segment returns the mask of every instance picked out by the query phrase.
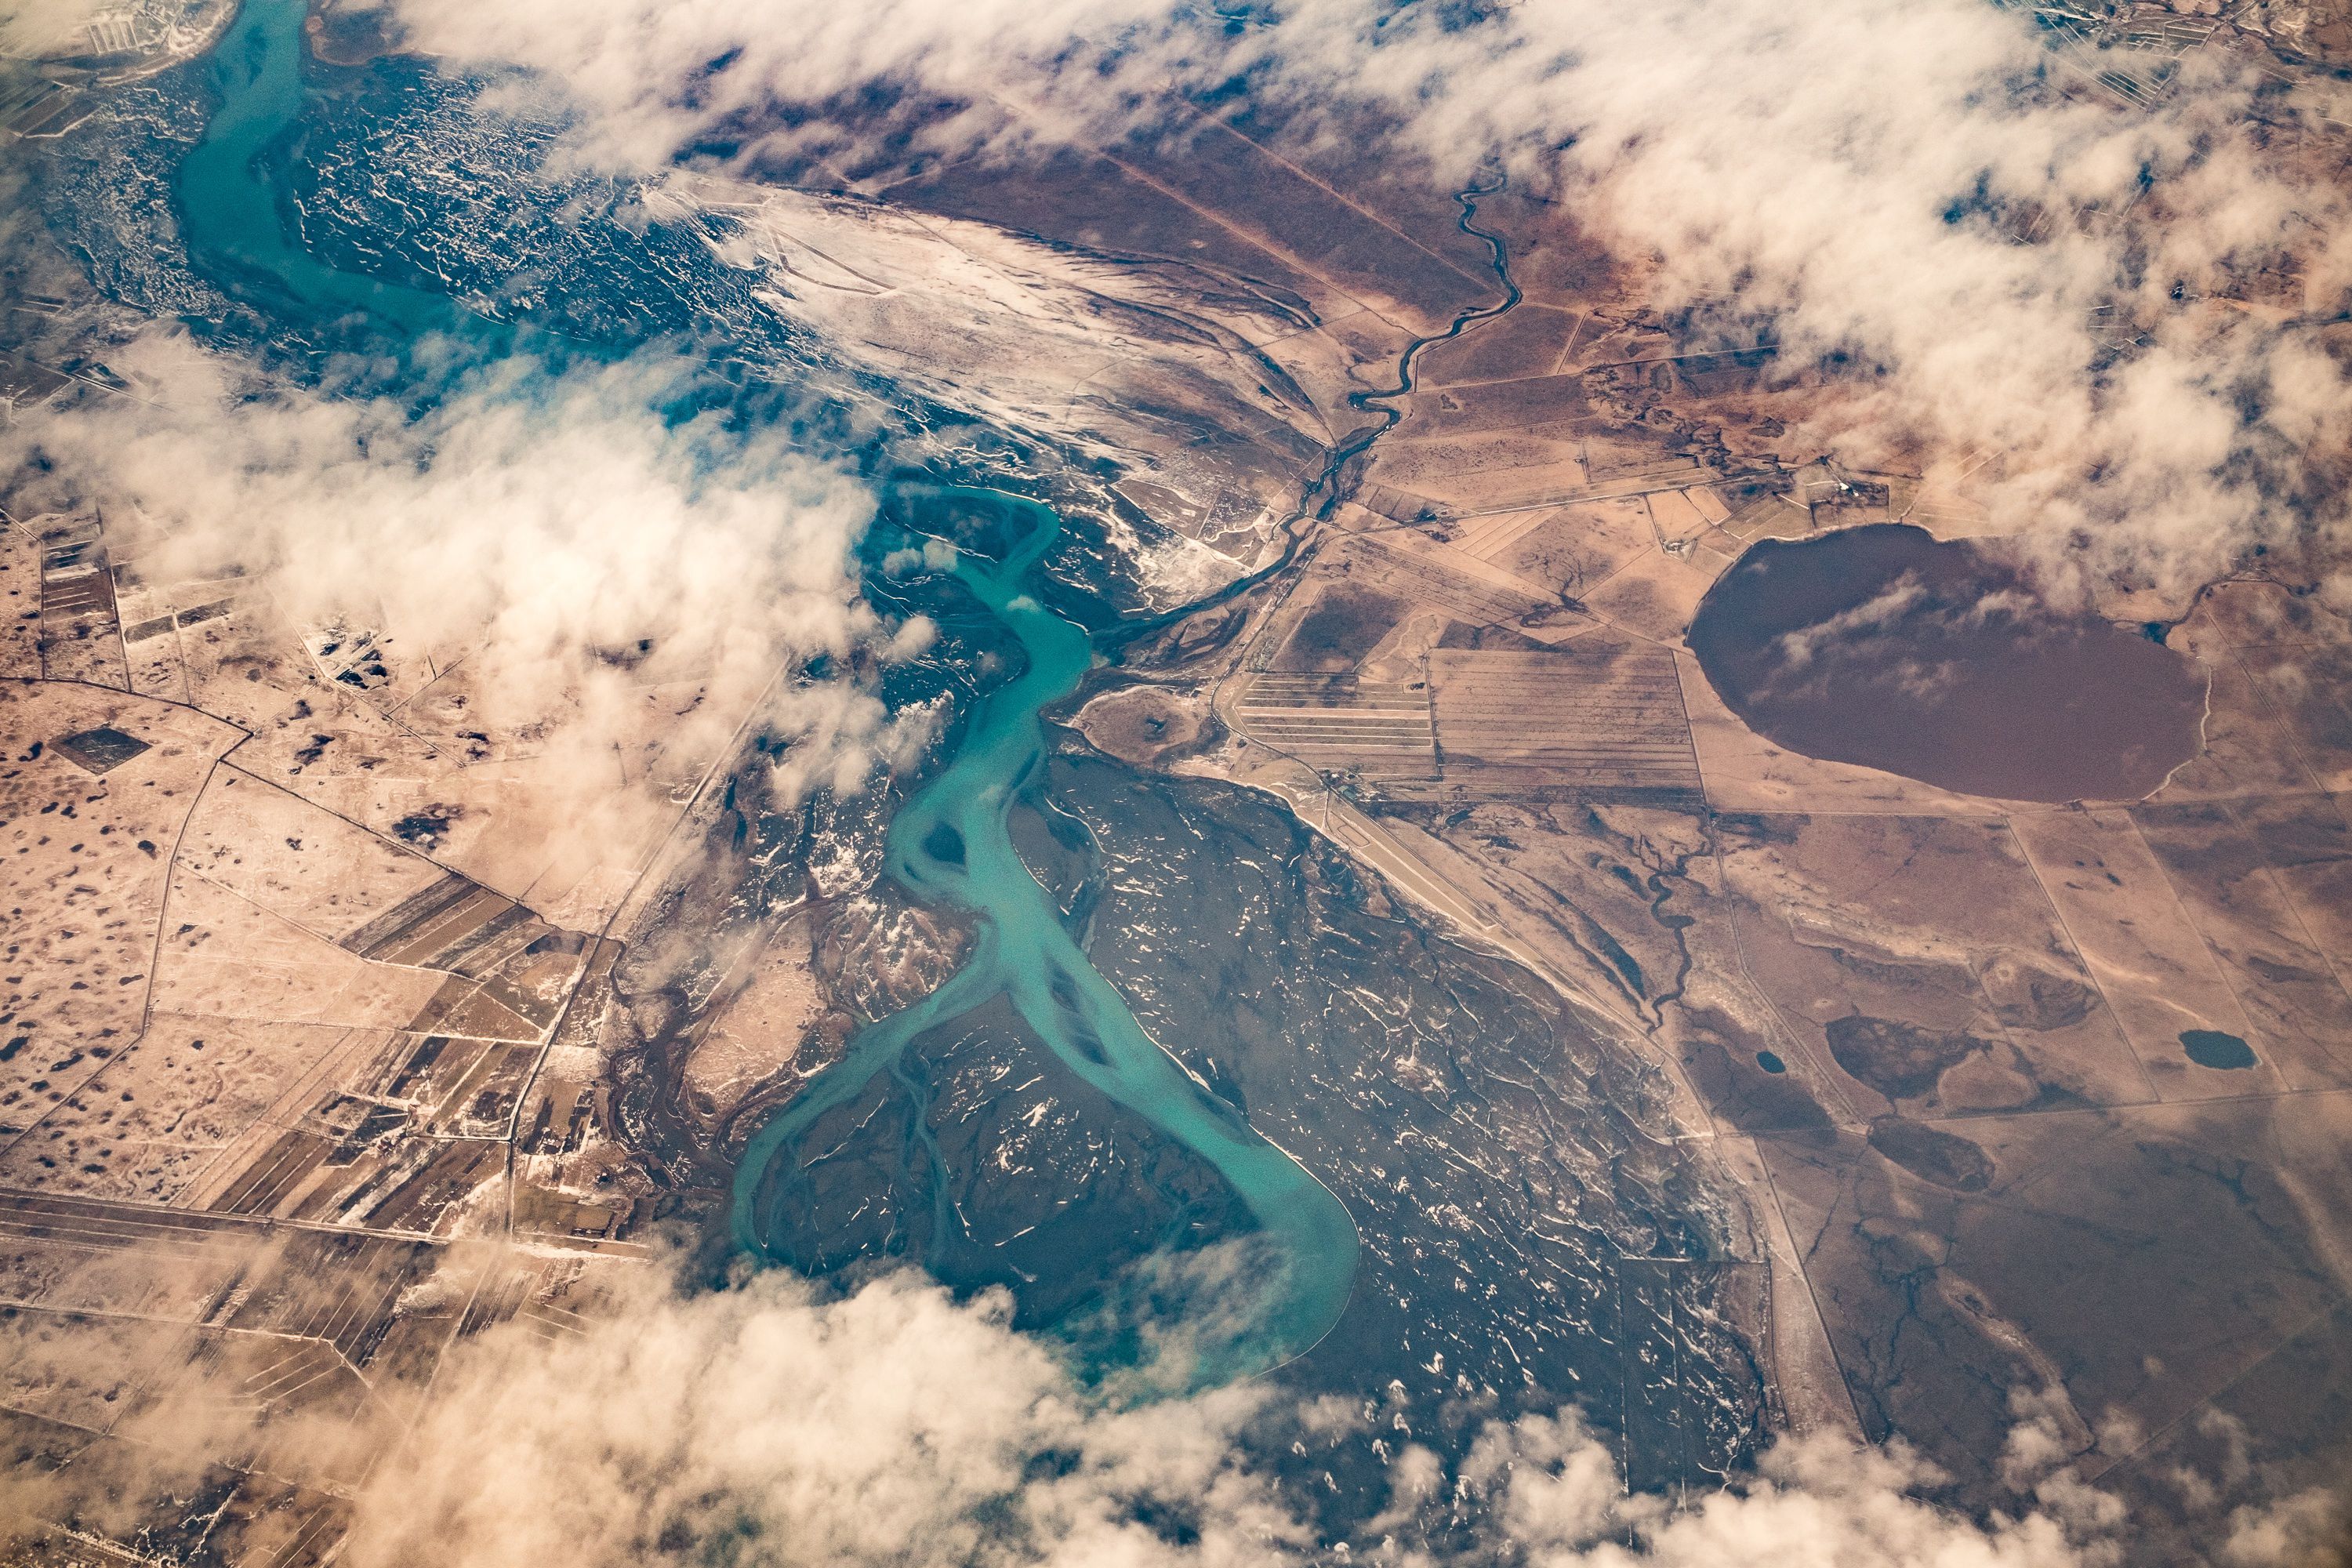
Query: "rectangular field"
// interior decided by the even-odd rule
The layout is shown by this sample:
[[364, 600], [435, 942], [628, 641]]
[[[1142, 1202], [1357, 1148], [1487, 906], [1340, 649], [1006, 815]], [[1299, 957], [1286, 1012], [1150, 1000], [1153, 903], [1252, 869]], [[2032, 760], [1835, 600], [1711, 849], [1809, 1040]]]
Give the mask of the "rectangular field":
[[1256, 676], [1237, 710], [1249, 734], [1290, 753], [1322, 772], [1349, 772], [1369, 780], [1433, 779], [1436, 769], [1428, 692], [1405, 687], [1363, 683], [1352, 676], [1266, 673]]
[[1576, 649], [1537, 652], [1439, 649], [1429, 659], [1435, 727], [1445, 779], [1477, 795], [1618, 799], [1699, 798], [1700, 780], [1673, 659], [1662, 650], [1638, 647], [1578, 646]]

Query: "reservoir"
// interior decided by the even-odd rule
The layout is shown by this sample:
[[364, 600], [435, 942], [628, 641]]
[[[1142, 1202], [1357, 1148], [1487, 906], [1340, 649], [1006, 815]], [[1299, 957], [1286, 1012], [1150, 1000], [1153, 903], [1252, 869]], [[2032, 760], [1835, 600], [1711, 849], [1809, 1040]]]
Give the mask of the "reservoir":
[[1686, 638], [1710, 684], [1731, 710], [1769, 741], [1808, 756], [1871, 766], [1962, 793], [2027, 801], [2130, 800], [2147, 795], [2200, 746], [2206, 679], [2195, 662], [2138, 633], [2090, 615], [2052, 608], [2021, 571], [1970, 542], [1941, 542], [1910, 524], [1869, 524], [1798, 542], [1766, 540], [1750, 548], [1707, 592]]

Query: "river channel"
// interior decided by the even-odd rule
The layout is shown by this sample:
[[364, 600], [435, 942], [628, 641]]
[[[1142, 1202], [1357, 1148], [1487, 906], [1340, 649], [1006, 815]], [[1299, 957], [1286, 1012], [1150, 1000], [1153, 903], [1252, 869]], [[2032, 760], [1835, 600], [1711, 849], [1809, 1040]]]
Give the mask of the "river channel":
[[1015, 796], [1035, 773], [1045, 753], [1038, 710], [1073, 691], [1093, 660], [1087, 632], [1044, 606], [1024, 585], [1061, 527], [1050, 508], [992, 492], [950, 492], [945, 500], [1015, 511], [1028, 523], [1025, 534], [999, 563], [960, 554], [953, 574], [1018, 639], [1029, 663], [1021, 677], [979, 700], [953, 760], [897, 814], [888, 829], [885, 869], [920, 900], [945, 901], [980, 917], [978, 941], [966, 966], [921, 1001], [859, 1033], [845, 1055], [754, 1137], [738, 1171], [733, 1217], [739, 1242], [755, 1251], [764, 1247], [763, 1197], [796, 1158], [801, 1134], [898, 1059], [917, 1036], [1003, 995], [1059, 1060], [1084, 1081], [1206, 1160], [1240, 1195], [1276, 1251], [1277, 1262], [1261, 1286], [1258, 1309], [1229, 1344], [1204, 1350], [1194, 1381], [1224, 1381], [1300, 1354], [1331, 1328], [1347, 1304], [1359, 1244], [1346, 1208], [1321, 1183], [1188, 1074], [1157, 1044], [1067, 931], [1057, 908], [1016, 852], [1007, 825]]
[[[1083, 952], [1014, 849], [1006, 825], [1012, 801], [1043, 759], [1039, 709], [1071, 693], [1094, 659], [1087, 633], [1033, 597], [1031, 576], [1062, 527], [1050, 508], [993, 492], [948, 490], [924, 499], [1010, 512], [1024, 526], [1001, 562], [960, 553], [952, 575], [1017, 637], [1028, 663], [1017, 679], [979, 699], [953, 758], [898, 815], [887, 834], [886, 870], [919, 899], [945, 902], [977, 917], [978, 939], [968, 964], [921, 1002], [860, 1032], [845, 1056], [757, 1134], [739, 1170], [732, 1223], [742, 1246], [763, 1251], [761, 1195], [810, 1123], [892, 1064], [920, 1032], [1003, 996], [1070, 1071], [1203, 1160], [1241, 1196], [1265, 1243], [1248, 1289], [1253, 1303], [1213, 1344], [1199, 1345], [1189, 1383], [1223, 1382], [1299, 1355], [1337, 1322], [1349, 1300], [1360, 1247], [1355, 1228], [1338, 1197], [1165, 1053]], [[319, 259], [289, 228], [282, 190], [284, 145], [303, 107], [303, 0], [250, 0], [215, 50], [212, 74], [222, 101], [178, 173], [178, 207], [192, 261], [253, 304], [298, 320], [358, 315], [380, 323], [397, 343], [428, 331], [501, 331], [446, 298], [339, 269]]]
[[306, 0], [247, 0], [212, 55], [213, 79], [222, 100], [179, 170], [175, 205], [192, 261], [265, 309], [302, 318], [364, 312], [406, 337], [460, 329], [476, 321], [449, 298], [335, 268], [316, 258], [289, 227], [274, 172], [279, 142], [302, 112], [306, 99], [301, 67]]

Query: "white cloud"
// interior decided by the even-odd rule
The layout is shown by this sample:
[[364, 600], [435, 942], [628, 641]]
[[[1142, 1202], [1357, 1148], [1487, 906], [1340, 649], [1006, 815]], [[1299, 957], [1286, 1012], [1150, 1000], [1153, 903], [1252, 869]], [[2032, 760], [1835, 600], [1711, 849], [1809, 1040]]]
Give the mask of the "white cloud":
[[1840, 611], [1822, 620], [1780, 636], [1776, 644], [1783, 668], [1790, 673], [1802, 670], [1822, 648], [1850, 646], [1858, 634], [1883, 630], [1917, 606], [1927, 591], [1916, 572], [1906, 572], [1866, 601]]
[[885, 77], [973, 95], [974, 104], [929, 133], [942, 146], [1004, 127], [1006, 118], [985, 100], [992, 89], [1036, 82], [1036, 64], [1055, 58], [1081, 34], [1111, 42], [1131, 28], [1143, 30], [1136, 44], [1180, 30], [1164, 6], [1152, 0], [894, 0], [848, 8], [798, 0], [747, 5], [722, 0], [597, 0], [592, 6], [480, 5], [463, 0], [397, 0], [393, 8], [416, 47], [476, 65], [520, 65], [555, 78], [593, 111], [585, 126], [584, 149], [597, 159], [656, 167], [687, 145], [746, 129], [753, 143], [775, 149], [798, 140], [774, 115], [778, 106], [853, 93]]
[[[1207, 83], [1250, 67], [1255, 92], [1297, 102], [1370, 101], [1401, 120], [1402, 142], [1455, 178], [1491, 151], [1508, 150], [1522, 178], [1559, 185], [1589, 231], [1655, 269], [1656, 303], [1775, 332], [1791, 363], [1839, 353], [1869, 368], [1808, 432], [1859, 463], [1916, 460], [1949, 469], [1984, 458], [2000, 521], [2061, 545], [2080, 536], [2088, 570], [2179, 591], [2254, 543], [2282, 544], [2312, 518], [2288, 496], [2352, 438], [2343, 373], [2286, 314], [2334, 311], [2352, 268], [2341, 198], [2291, 124], [2268, 132], [2245, 123], [2258, 79], [2212, 50], [2188, 59], [2170, 101], [2149, 114], [2072, 89], [2021, 15], [1974, 0], [1831, 0], [1797, 8], [1766, 0], [1562, 1], [1468, 16], [1458, 8], [1295, 0], [1273, 25], [1217, 28], [1150, 0], [1063, 0], [1044, 5], [900, 0], [858, 8], [600, 1], [561, 8], [393, 0], [420, 44], [470, 63], [516, 63], [562, 80], [578, 100], [593, 153], [653, 168], [697, 143], [772, 149], [830, 133], [774, 113], [887, 80], [964, 105], [921, 133], [950, 152], [1006, 132], [1005, 101], [1025, 105], [1020, 134], [1096, 135], [1149, 111], [1169, 82]], [[2241, 270], [2293, 252], [2303, 256], [2302, 295], [2280, 311], [2213, 303]], [[2122, 363], [2098, 363], [2118, 329], [2144, 341]], [[2340, 502], [2322, 499], [2317, 524], [2340, 528]]]
[[[1266, 1485], [1239, 1466], [1230, 1438], [1264, 1396], [1245, 1391], [1123, 1411], [1091, 1408], [1043, 1346], [1005, 1328], [1010, 1302], [993, 1296], [964, 1307], [913, 1276], [880, 1281], [841, 1301], [821, 1302], [794, 1277], [770, 1272], [730, 1290], [677, 1298], [645, 1279], [609, 1324], [552, 1347], [510, 1333], [452, 1368], [420, 1429], [365, 1499], [349, 1560], [366, 1566], [432, 1562], [452, 1568], [597, 1568], [665, 1561], [827, 1564], [1081, 1564], [1239, 1563], [1280, 1561], [1305, 1540]], [[1139, 1502], [1181, 1507], [1198, 1519], [1198, 1540], [1171, 1546], [1132, 1518]]]
[[2342, 1495], [2315, 1487], [2271, 1503], [2243, 1505], [2233, 1510], [2219, 1553], [2227, 1568], [2337, 1568], [2345, 1560], [2352, 1527]]
[[[145, 396], [95, 399], [0, 431], [0, 468], [17, 512], [97, 505], [109, 516], [109, 543], [157, 582], [241, 568], [300, 626], [352, 626], [387, 635], [394, 650], [463, 668], [470, 713], [483, 725], [540, 724], [542, 742], [598, 749], [656, 681], [697, 681], [714, 694], [704, 711], [732, 716], [786, 664], [863, 647], [887, 661], [920, 653], [929, 625], [886, 626], [857, 595], [853, 549], [875, 512], [872, 493], [850, 473], [793, 447], [782, 428], [675, 412], [693, 387], [687, 362], [653, 353], [616, 364], [558, 374], [523, 358], [467, 373], [420, 411], [379, 397], [334, 395], [272, 383], [244, 364], [158, 332], [113, 357]], [[799, 688], [780, 716], [795, 776], [852, 787], [876, 762], [903, 766], [928, 736], [927, 717], [886, 715], [875, 700], [837, 679]]]
[[35, 58], [68, 54], [87, 47], [81, 30], [106, 13], [124, 9], [121, 0], [13, 0], [0, 6], [0, 58]]
[[[436, 1386], [435, 1406], [364, 1497], [350, 1560], [368, 1567], [428, 1561], [456, 1568], [590, 1568], [655, 1562], [1150, 1568], [1328, 1562], [1328, 1547], [1239, 1441], [1252, 1421], [1285, 1421], [1321, 1441], [1315, 1411], [1288, 1412], [1266, 1384], [1151, 1405], [1108, 1408], [1087, 1395], [1040, 1343], [1005, 1328], [1010, 1304], [994, 1295], [963, 1306], [909, 1275], [826, 1302], [793, 1277], [770, 1272], [722, 1291], [681, 1298], [640, 1280], [610, 1321], [555, 1346], [514, 1331], [463, 1352]], [[1608, 1446], [1571, 1410], [1490, 1428], [1451, 1484], [1432, 1455], [1411, 1447], [1393, 1465], [1391, 1508], [1355, 1542], [1355, 1559], [1437, 1567], [1507, 1562], [1551, 1568], [1864, 1565], [1873, 1568], [2084, 1568], [2116, 1560], [2110, 1541], [2080, 1535], [2041, 1509], [1975, 1524], [1916, 1495], [1940, 1478], [1900, 1447], [1860, 1451], [1840, 1441], [1786, 1442], [1766, 1453], [1757, 1473], [1678, 1510], [1659, 1498], [1627, 1495]], [[1412, 1520], [1439, 1524], [1444, 1547], [1406, 1545]]]
[[[2042, 1429], [2042, 1405], [2021, 1404], [2023, 1437], [2009, 1446], [2015, 1505], [1974, 1520], [1930, 1500], [1947, 1479], [1900, 1443], [1863, 1449], [1840, 1437], [1783, 1438], [1717, 1490], [1673, 1499], [1627, 1492], [1611, 1439], [1572, 1406], [1488, 1426], [1456, 1465], [1410, 1443], [1390, 1463], [1386, 1496], [1361, 1499], [1338, 1537], [1309, 1513], [1323, 1452], [1373, 1438], [1354, 1401], [1290, 1399], [1276, 1378], [1171, 1400], [1108, 1397], [1076, 1382], [1050, 1342], [1014, 1331], [1002, 1291], [962, 1302], [912, 1270], [833, 1296], [786, 1270], [740, 1270], [719, 1289], [677, 1289], [663, 1267], [593, 1265], [559, 1301], [582, 1331], [547, 1338], [544, 1316], [457, 1341], [423, 1392], [379, 1379], [377, 1398], [257, 1405], [241, 1372], [196, 1356], [180, 1374], [143, 1377], [135, 1411], [64, 1468], [0, 1471], [0, 1531], [67, 1519], [124, 1533], [189, 1497], [211, 1464], [256, 1464], [281, 1478], [340, 1477], [352, 1493], [351, 1535], [336, 1559], [363, 1568], [635, 1568], [670, 1563], [779, 1568], [1289, 1568], [1351, 1562], [1423, 1568], [2102, 1568], [2134, 1562], [2135, 1525], [2113, 1497], [2081, 1482]], [[2189, 1522], [2231, 1568], [2317, 1568], [2342, 1531], [2341, 1503], [2315, 1491], [2276, 1490], [2257, 1467], [2231, 1461], [2189, 1506]], [[118, 1379], [122, 1327], [97, 1318], [16, 1334], [28, 1385]], [[450, 1267], [506, 1268], [490, 1244], [471, 1244]]]

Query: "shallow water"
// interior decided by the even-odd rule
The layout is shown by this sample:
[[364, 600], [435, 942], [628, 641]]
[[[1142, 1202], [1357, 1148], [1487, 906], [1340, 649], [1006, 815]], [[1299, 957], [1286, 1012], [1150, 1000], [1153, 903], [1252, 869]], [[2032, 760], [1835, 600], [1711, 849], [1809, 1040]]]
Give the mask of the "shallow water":
[[[1072, 690], [1093, 659], [1086, 631], [1045, 608], [1026, 591], [1033, 570], [1061, 531], [1049, 509], [992, 492], [948, 493], [950, 503], [1013, 516], [1018, 542], [998, 564], [963, 557], [953, 575], [1019, 639], [1029, 666], [1016, 680], [980, 700], [951, 764], [892, 824], [886, 869], [919, 898], [946, 900], [980, 917], [980, 938], [968, 965], [922, 1002], [862, 1032], [840, 1065], [824, 1074], [755, 1138], [738, 1175], [735, 1228], [746, 1247], [761, 1245], [758, 1194], [772, 1162], [789, 1159], [796, 1133], [898, 1059], [909, 1039], [1001, 996], [1075, 1074], [1208, 1163], [1244, 1202], [1275, 1260], [1252, 1285], [1255, 1302], [1221, 1342], [1200, 1347], [1198, 1379], [1217, 1382], [1276, 1363], [1311, 1346], [1340, 1316], [1352, 1281], [1359, 1242], [1343, 1205], [1310, 1174], [1191, 1079], [1152, 1040], [1063, 928], [1055, 907], [1016, 856], [1005, 827], [1009, 803], [1043, 754], [1037, 710]], [[439, 331], [495, 337], [501, 331], [445, 297], [338, 268], [317, 258], [289, 227], [282, 147], [304, 109], [302, 0], [251, 0], [212, 58], [220, 104], [178, 172], [178, 213], [193, 262], [272, 312], [299, 320], [362, 314], [401, 340]]]
[[980, 917], [976, 945], [965, 966], [928, 997], [856, 1035], [841, 1063], [824, 1072], [753, 1138], [736, 1176], [734, 1222], [738, 1242], [755, 1251], [768, 1247], [778, 1188], [805, 1154], [802, 1136], [902, 1057], [917, 1037], [1003, 997], [1066, 1068], [1204, 1161], [1241, 1196], [1278, 1260], [1256, 1289], [1257, 1302], [1226, 1343], [1203, 1347], [1196, 1381], [1221, 1381], [1274, 1365], [1309, 1348], [1339, 1319], [1353, 1279], [1360, 1243], [1345, 1207], [1322, 1184], [1187, 1074], [1150, 1036], [1066, 929], [1060, 910], [1015, 851], [1008, 824], [1014, 799], [1044, 759], [1038, 710], [1072, 691], [1093, 660], [1087, 634], [1024, 591], [1029, 573], [1057, 535], [1060, 521], [1046, 507], [991, 492], [947, 492], [948, 504], [1012, 511], [1026, 522], [1025, 535], [999, 564], [961, 556], [953, 575], [1017, 637], [1029, 663], [1021, 677], [981, 700], [950, 764], [899, 810], [889, 827], [885, 869], [919, 900], [944, 901]]
[[409, 335], [457, 329], [471, 320], [450, 299], [329, 267], [312, 256], [288, 226], [271, 145], [289, 132], [306, 103], [301, 70], [306, 0], [249, 0], [211, 56], [214, 84], [221, 98], [201, 141], [181, 163], [175, 193], [183, 233], [192, 258], [243, 292], [258, 292], [266, 301], [313, 315], [362, 311]]
[[2022, 574], [1969, 542], [1941, 542], [1911, 525], [1881, 523], [1797, 542], [1766, 541], [1751, 548], [1707, 593], [1686, 637], [1710, 683], [1731, 709], [1769, 741], [1809, 756], [1868, 765], [1966, 793], [2018, 800], [2134, 799], [2149, 793], [2200, 747], [2206, 680], [2194, 662], [2133, 630], [2085, 615], [2061, 614], [2041, 601]]

